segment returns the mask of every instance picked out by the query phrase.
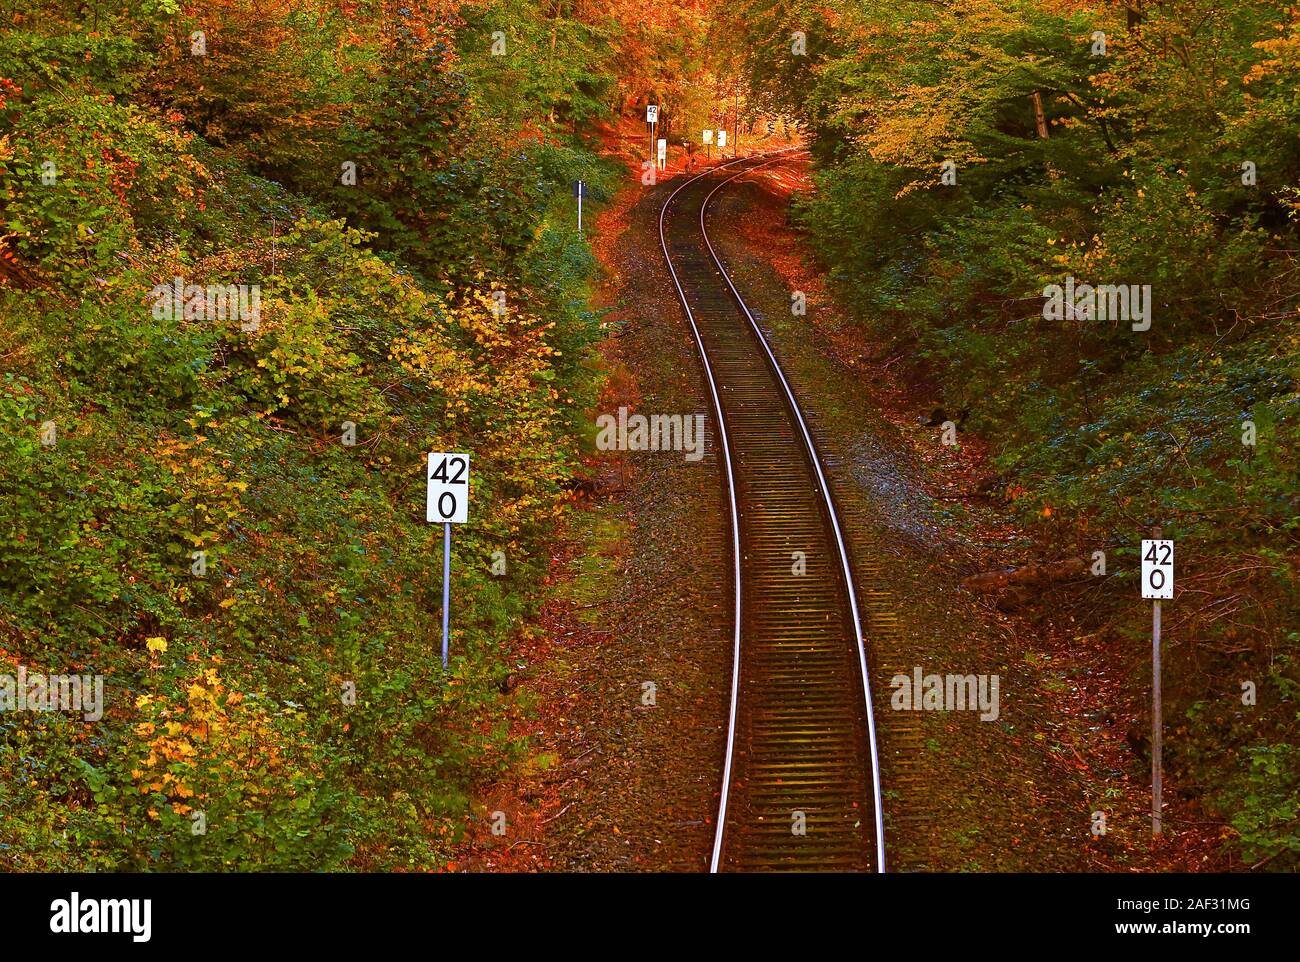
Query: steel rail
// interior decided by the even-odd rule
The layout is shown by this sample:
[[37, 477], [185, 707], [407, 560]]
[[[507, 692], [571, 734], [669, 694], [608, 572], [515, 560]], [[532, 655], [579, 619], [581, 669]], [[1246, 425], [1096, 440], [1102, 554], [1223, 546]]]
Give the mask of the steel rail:
[[715, 829], [715, 837], [709, 872], [716, 872], [721, 852], [724, 818], [730, 787], [739, 686], [742, 630], [742, 589], [739, 511], [735, 491], [735, 481], [730, 443], [723, 414], [718, 387], [699, 328], [669, 254], [664, 231], [664, 219], [667, 211], [678, 194], [688, 186], [720, 169], [732, 167], [743, 159], [737, 159], [710, 169], [690, 178], [672, 192], [661, 207], [658, 223], [661, 247], [674, 284], [690, 324], [710, 391], [721, 449], [721, 458], [725, 467], [731, 521], [734, 595], [733, 620], [734, 627], [732, 673], [727, 743], [721, 793], [720, 816]]
[[700, 227], [702, 236], [712, 258], [738, 305], [744, 313], [784, 390], [790, 409], [797, 421], [813, 468], [816, 473], [826, 509], [835, 536], [848, 597], [858, 651], [870, 745], [873, 798], [878, 873], [885, 873], [883, 814], [878, 745], [874, 719], [867, 653], [851, 564], [842, 527], [821, 462], [821, 458], [791, 387], [766, 337], [736, 286], [708, 236], [705, 217], [712, 199], [720, 190], [746, 174], [777, 161], [773, 160], [733, 175], [716, 186], [705, 199], [700, 212]]
[[[885, 872], [883, 820], [879, 768], [879, 760], [865, 643], [847, 545], [819, 454], [790, 385], [762, 331], [708, 237], [705, 215], [714, 196], [725, 186], [747, 173], [776, 162], [779, 158], [758, 158], [760, 162], [723, 180], [705, 197], [700, 209], [699, 234], [730, 295], [744, 315], [782, 389], [784, 401], [797, 426], [805, 454], [813, 470], [825, 510], [824, 518], [834, 535], [852, 627], [864, 701], [874, 823], [876, 872]], [[665, 229], [666, 214], [679, 193], [699, 180], [751, 159], [741, 158], [718, 166], [686, 180], [669, 195], [659, 213], [660, 246], [693, 334], [709, 389], [718, 429], [731, 520], [733, 565], [733, 662], [726, 753], [710, 869], [711, 873], [720, 870], [732, 785], [741, 690], [744, 581], [741, 568], [742, 557], [740, 507], [737, 496], [735, 454], [723, 409], [721, 388], [702, 333], [669, 250]]]

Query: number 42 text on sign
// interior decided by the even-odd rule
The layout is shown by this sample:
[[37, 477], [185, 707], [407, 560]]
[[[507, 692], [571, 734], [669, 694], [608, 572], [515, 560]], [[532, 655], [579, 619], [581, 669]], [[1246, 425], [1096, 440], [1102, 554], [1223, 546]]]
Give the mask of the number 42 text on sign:
[[428, 457], [426, 519], [429, 523], [442, 522], [444, 527], [443, 593], [442, 606], [442, 666], [447, 669], [449, 654], [450, 575], [451, 557], [451, 525], [467, 523], [468, 516], [469, 484], [469, 454], [431, 452]]

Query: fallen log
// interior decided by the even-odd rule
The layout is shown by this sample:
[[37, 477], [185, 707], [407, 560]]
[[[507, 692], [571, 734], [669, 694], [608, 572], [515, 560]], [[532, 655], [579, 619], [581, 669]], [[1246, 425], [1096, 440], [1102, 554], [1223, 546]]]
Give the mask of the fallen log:
[[1027, 587], [1083, 579], [1091, 574], [1091, 558], [1076, 557], [1053, 562], [1027, 565], [1017, 568], [1009, 568], [998, 571], [982, 573], [963, 579], [959, 584], [970, 590], [984, 592], [996, 592], [1015, 587]]

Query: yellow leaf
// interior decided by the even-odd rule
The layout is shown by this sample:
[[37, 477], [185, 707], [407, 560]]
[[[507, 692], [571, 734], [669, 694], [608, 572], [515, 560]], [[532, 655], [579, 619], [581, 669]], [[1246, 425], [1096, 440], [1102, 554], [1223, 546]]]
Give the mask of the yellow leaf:
[[146, 646], [149, 651], [153, 651], [161, 653], [167, 650], [168, 644], [165, 638], [161, 637], [151, 637], [146, 640]]
[[219, 603], [221, 608], [229, 608], [236, 603], [237, 599], [232, 597], [223, 600]]

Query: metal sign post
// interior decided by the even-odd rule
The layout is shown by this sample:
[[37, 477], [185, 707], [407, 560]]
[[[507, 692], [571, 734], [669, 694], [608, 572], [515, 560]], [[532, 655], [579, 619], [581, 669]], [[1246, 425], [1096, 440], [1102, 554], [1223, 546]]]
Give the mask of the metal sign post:
[[733, 123], [733, 158], [738, 156], [739, 132], [739, 86], [737, 86], [735, 92], [735, 109]]
[[1152, 745], [1152, 837], [1161, 835], [1162, 829], [1162, 702], [1161, 679], [1161, 602], [1156, 599], [1153, 603], [1153, 631], [1152, 654], [1153, 678]]
[[711, 160], [711, 149], [714, 139], [714, 131], [711, 129], [705, 129], [703, 132], [703, 142], [706, 147], [706, 157]]
[[1158, 837], [1162, 830], [1162, 703], [1161, 680], [1161, 599], [1173, 599], [1174, 565], [1174, 541], [1161, 539], [1161, 528], [1154, 528], [1152, 539], [1143, 539], [1141, 543], [1142, 577], [1141, 581], [1142, 597], [1153, 601], [1152, 660], [1153, 674], [1152, 729], [1152, 837]]
[[451, 540], [451, 525], [466, 523], [468, 515], [469, 485], [469, 454], [431, 452], [428, 456], [426, 522], [441, 522], [444, 526], [444, 546], [442, 612], [442, 663], [444, 670], [448, 667], [449, 655]]
[[442, 603], [442, 644], [441, 649], [442, 665], [444, 670], [448, 667], [449, 655], [450, 587], [451, 555], [451, 535], [452, 527], [450, 522], [445, 522], [444, 527], [444, 553]]
[[650, 129], [649, 158], [653, 164], [655, 156], [655, 140], [658, 112], [658, 104], [647, 104], [647, 110], [646, 119]]

